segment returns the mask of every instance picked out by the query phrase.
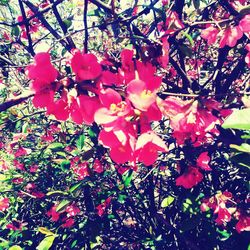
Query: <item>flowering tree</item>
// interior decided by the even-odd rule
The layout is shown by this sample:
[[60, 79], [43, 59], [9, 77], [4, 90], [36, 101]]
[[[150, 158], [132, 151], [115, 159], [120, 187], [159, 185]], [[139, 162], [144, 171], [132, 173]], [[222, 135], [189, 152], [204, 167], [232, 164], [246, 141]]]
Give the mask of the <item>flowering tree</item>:
[[67, 0], [34, 1], [24, 0], [0, 0], [0, 60], [1, 66], [0, 77], [0, 179], [1, 183], [0, 198], [0, 249], [207, 249], [247, 249], [250, 226], [249, 203], [247, 180], [250, 163], [249, 154], [250, 107], [248, 95], [250, 76], [250, 12], [247, 0], [228, 1], [224, 0], [174, 0], [137, 0], [133, 1]]

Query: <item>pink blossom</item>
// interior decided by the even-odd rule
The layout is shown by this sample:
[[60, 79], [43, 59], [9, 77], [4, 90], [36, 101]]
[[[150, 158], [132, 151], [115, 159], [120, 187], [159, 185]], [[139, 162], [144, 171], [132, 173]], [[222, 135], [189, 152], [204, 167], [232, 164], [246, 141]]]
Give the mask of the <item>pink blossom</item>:
[[206, 171], [210, 171], [212, 170], [210, 166], [209, 167], [210, 157], [208, 156], [208, 152], [205, 152], [201, 153], [197, 159], [197, 166]]
[[202, 38], [206, 40], [207, 40], [207, 44], [210, 45], [215, 43], [217, 38], [217, 36], [219, 32], [219, 30], [213, 26], [211, 25], [209, 25], [206, 29], [202, 30], [201, 35]]
[[100, 204], [96, 207], [97, 213], [100, 217], [103, 216], [108, 206], [110, 205], [111, 201], [112, 198], [110, 197], [108, 197], [104, 202]]
[[233, 27], [229, 27], [224, 30], [222, 34], [222, 37], [220, 41], [220, 48], [222, 48], [226, 45], [228, 45], [230, 47], [234, 47], [239, 39], [243, 36], [243, 32], [242, 31], [239, 27], [240, 26], [237, 26]]
[[7, 198], [0, 198], [0, 211], [4, 212], [5, 211], [9, 208], [10, 202], [9, 204], [9, 199]]
[[241, 19], [239, 23], [239, 27], [242, 31], [243, 32], [248, 32], [246, 33], [250, 32], [250, 14], [249, 14], [247, 15], [246, 15]]
[[183, 175], [179, 176], [176, 180], [176, 185], [178, 186], [182, 186], [187, 189], [193, 188], [195, 186], [203, 180], [203, 176], [202, 173], [199, 172], [198, 168], [192, 167], [188, 167], [188, 170]]
[[157, 160], [158, 156], [158, 152], [165, 152], [169, 151], [163, 140], [152, 131], [148, 131], [148, 132], [141, 134], [138, 138], [136, 144], [135, 154], [137, 157], [138, 161], [142, 162], [143, 163], [147, 166], [151, 165]]

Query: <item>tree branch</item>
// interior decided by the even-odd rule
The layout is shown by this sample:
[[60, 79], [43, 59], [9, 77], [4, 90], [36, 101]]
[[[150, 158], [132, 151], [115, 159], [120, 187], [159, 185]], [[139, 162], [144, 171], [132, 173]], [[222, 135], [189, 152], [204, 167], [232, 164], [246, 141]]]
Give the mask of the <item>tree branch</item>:
[[189, 78], [184, 71], [172, 57], [169, 57], [169, 61], [176, 70], [181, 77], [183, 81], [183, 86], [186, 91], [188, 88], [189, 87], [193, 84], [192, 83], [191, 79], [189, 79]]
[[101, 1], [99, 0], [90, 0], [90, 2], [94, 4], [98, 7], [99, 7], [103, 9], [107, 12], [111, 14], [114, 14], [111, 6], [109, 6]]
[[88, 26], [87, 20], [88, 4], [88, 0], [84, 0], [84, 6], [83, 19], [85, 31], [84, 34], [85, 32], [84, 43], [84, 53], [87, 53], [88, 51]]
[[[29, 28], [29, 23], [27, 22], [25, 22], [25, 25], [24, 23], [26, 30], [28, 42], [28, 46], [27, 49], [29, 53], [33, 56], [35, 55], [34, 48], [33, 50], [32, 40]], [[28, 19], [27, 18], [26, 14], [23, 4], [24, 3], [20, 0], [18, 0], [19, 4], [19, 5], [23, 19], [24, 20]]]
[[12, 27], [19, 25], [25, 25], [23, 24], [27, 23], [34, 18], [36, 18], [38, 14], [43, 14], [49, 11], [50, 11], [53, 6], [56, 6], [66, 0], [58, 0], [52, 4], [49, 5], [43, 9], [39, 11], [40, 12], [32, 15], [32, 16], [25, 18], [27, 19], [20, 22], [12, 23], [12, 24], [4, 22], [0, 22], [0, 26], [1, 25]]
[[0, 105], [0, 112], [4, 111], [14, 106], [19, 104], [33, 96], [34, 96], [34, 93], [28, 92], [28, 93], [21, 95], [20, 95], [15, 98], [9, 100], [1, 104]]
[[[52, 8], [54, 14], [65, 36], [67, 33], [67, 27], [65, 23], [63, 21], [57, 9], [57, 6], [53, 3], [55, 3], [54, 0], [50, 0], [53, 5]], [[76, 48], [75, 44], [74, 43], [74, 42], [70, 36], [66, 36], [68, 37], [65, 37], [69, 45], [70, 45], [71, 49]]]
[[69, 51], [71, 51], [71, 47], [66, 41], [61, 39], [61, 37], [51, 26], [44, 17], [43, 14], [40, 13], [38, 8], [33, 4], [30, 2], [26, 0], [24, 2], [33, 12], [37, 14], [37, 17], [42, 23], [50, 32], [56, 39], [58, 39], [61, 44]]

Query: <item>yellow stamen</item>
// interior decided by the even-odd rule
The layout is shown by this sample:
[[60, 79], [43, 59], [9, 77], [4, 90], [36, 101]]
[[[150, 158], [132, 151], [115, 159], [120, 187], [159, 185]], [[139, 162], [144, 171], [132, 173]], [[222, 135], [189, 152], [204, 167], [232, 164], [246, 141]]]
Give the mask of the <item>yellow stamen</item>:
[[149, 90], [143, 90], [141, 94], [141, 97], [145, 99], [151, 97], [153, 93]]

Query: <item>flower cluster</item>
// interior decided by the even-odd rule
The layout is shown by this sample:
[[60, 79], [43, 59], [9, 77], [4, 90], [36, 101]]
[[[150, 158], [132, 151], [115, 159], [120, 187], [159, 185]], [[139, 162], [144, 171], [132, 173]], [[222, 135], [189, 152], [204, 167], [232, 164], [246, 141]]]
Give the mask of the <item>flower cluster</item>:
[[60, 220], [64, 223], [61, 226], [65, 228], [71, 227], [73, 226], [75, 221], [73, 217], [74, 217], [80, 213], [81, 212], [79, 208], [74, 204], [72, 202], [72, 204], [67, 206], [65, 209], [58, 211], [58, 204], [53, 205], [47, 213], [47, 216], [51, 217], [51, 219], [54, 223]]
[[230, 47], [234, 47], [239, 39], [242, 38], [243, 34], [245, 34], [249, 37], [250, 27], [250, 15], [245, 15], [239, 22], [239, 24], [235, 26], [229, 26], [224, 29], [220, 31], [219, 30], [218, 28], [212, 25], [208, 25], [208, 27], [201, 32], [201, 37], [206, 40], [207, 40], [208, 45], [214, 44], [219, 36], [220, 38], [220, 45], [219, 43], [220, 48], [222, 48], [226, 46], [226, 45]]
[[209, 209], [213, 210], [214, 214], [218, 216], [215, 220], [215, 222], [219, 225], [225, 225], [232, 220], [234, 216], [238, 221], [235, 227], [236, 229], [239, 233], [243, 231], [250, 231], [250, 216], [246, 214], [243, 214], [239, 208], [237, 211], [237, 206], [236, 208], [237, 203], [233, 201], [233, 196], [231, 192], [225, 191], [224, 192], [220, 192], [208, 199], [204, 199], [200, 207], [201, 211], [204, 212], [208, 211]]

